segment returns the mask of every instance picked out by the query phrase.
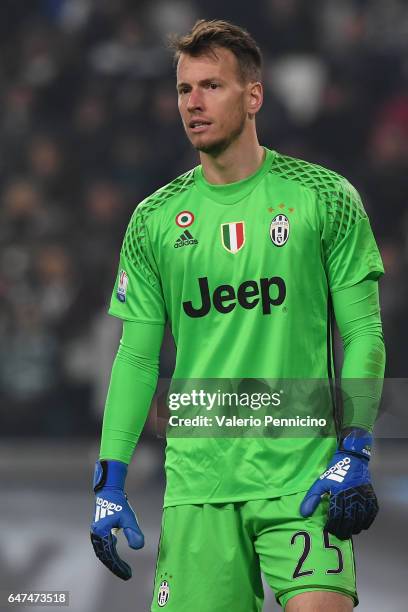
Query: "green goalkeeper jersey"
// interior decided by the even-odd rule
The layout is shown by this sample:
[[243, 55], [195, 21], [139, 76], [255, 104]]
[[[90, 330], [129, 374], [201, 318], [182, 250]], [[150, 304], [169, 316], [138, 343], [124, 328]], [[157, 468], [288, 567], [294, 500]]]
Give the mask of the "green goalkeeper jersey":
[[[377, 277], [383, 273], [382, 263], [369, 222], [358, 193], [344, 177], [322, 167], [265, 149], [265, 160], [256, 173], [241, 181], [223, 185], [208, 184], [200, 165], [179, 177], [140, 203], [132, 216], [122, 246], [118, 275], [111, 301], [110, 314], [128, 320], [159, 324], [169, 321], [177, 349], [174, 380], [236, 379], [327, 380], [331, 374], [332, 362], [330, 294], [355, 284], [368, 276]], [[336, 437], [198, 436], [186, 437], [168, 436], [166, 451], [166, 470], [167, 482], [165, 505], [212, 503], [274, 497], [306, 490], [326, 465], [336, 446]]]

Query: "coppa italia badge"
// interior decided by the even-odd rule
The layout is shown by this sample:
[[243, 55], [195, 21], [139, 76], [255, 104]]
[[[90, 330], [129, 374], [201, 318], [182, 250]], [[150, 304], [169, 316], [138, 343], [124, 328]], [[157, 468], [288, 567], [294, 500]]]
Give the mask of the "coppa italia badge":
[[178, 226], [184, 228], [191, 226], [194, 221], [194, 214], [189, 211], [181, 211], [176, 217], [175, 221]]
[[221, 239], [223, 247], [232, 254], [236, 254], [245, 244], [245, 226], [243, 221], [239, 222], [236, 222], [221, 224]]
[[117, 290], [117, 299], [121, 302], [125, 302], [126, 300], [126, 295], [129, 279], [127, 274], [124, 270], [120, 270], [119, 278]]

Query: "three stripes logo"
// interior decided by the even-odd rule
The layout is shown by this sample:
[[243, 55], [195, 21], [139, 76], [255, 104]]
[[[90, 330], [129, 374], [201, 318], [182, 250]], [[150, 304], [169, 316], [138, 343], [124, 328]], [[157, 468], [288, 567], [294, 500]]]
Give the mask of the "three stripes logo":
[[343, 482], [351, 466], [351, 461], [350, 457], [345, 457], [344, 459], [339, 461], [335, 465], [328, 469], [325, 473], [320, 476], [320, 480], [326, 479], [331, 480], [341, 483]]
[[191, 233], [187, 230], [185, 230], [180, 236], [174, 245], [174, 248], [180, 248], [184, 246], [193, 245], [198, 244], [198, 240], [193, 237]]
[[100, 497], [96, 497], [96, 502], [95, 523], [107, 516], [112, 516], [115, 512], [119, 512], [122, 510], [122, 506], [120, 504], [116, 504]]

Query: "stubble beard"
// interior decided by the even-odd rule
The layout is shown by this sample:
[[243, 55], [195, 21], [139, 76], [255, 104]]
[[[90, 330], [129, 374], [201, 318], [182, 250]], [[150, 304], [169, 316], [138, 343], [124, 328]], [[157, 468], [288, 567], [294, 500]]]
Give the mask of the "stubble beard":
[[207, 143], [193, 145], [196, 150], [207, 154], [213, 156], [211, 157], [216, 157], [223, 153], [242, 133], [245, 127], [246, 119], [246, 113], [242, 113], [240, 120], [230, 133], [226, 137]]

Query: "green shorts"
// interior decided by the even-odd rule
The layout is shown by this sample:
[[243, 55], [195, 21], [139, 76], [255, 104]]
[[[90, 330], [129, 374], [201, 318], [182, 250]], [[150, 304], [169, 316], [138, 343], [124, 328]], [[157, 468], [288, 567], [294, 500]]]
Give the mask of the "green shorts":
[[328, 501], [324, 498], [312, 517], [304, 519], [298, 511], [305, 492], [278, 498], [221, 504], [185, 505], [164, 508], [151, 612], [164, 608], [169, 612], [220, 612], [232, 610], [236, 612], [258, 612], [262, 610], [264, 596], [261, 571], [274, 593], [277, 601], [284, 608], [290, 598], [304, 591], [321, 590], [338, 592], [350, 597], [358, 605], [352, 540], [342, 541], [324, 531]]

